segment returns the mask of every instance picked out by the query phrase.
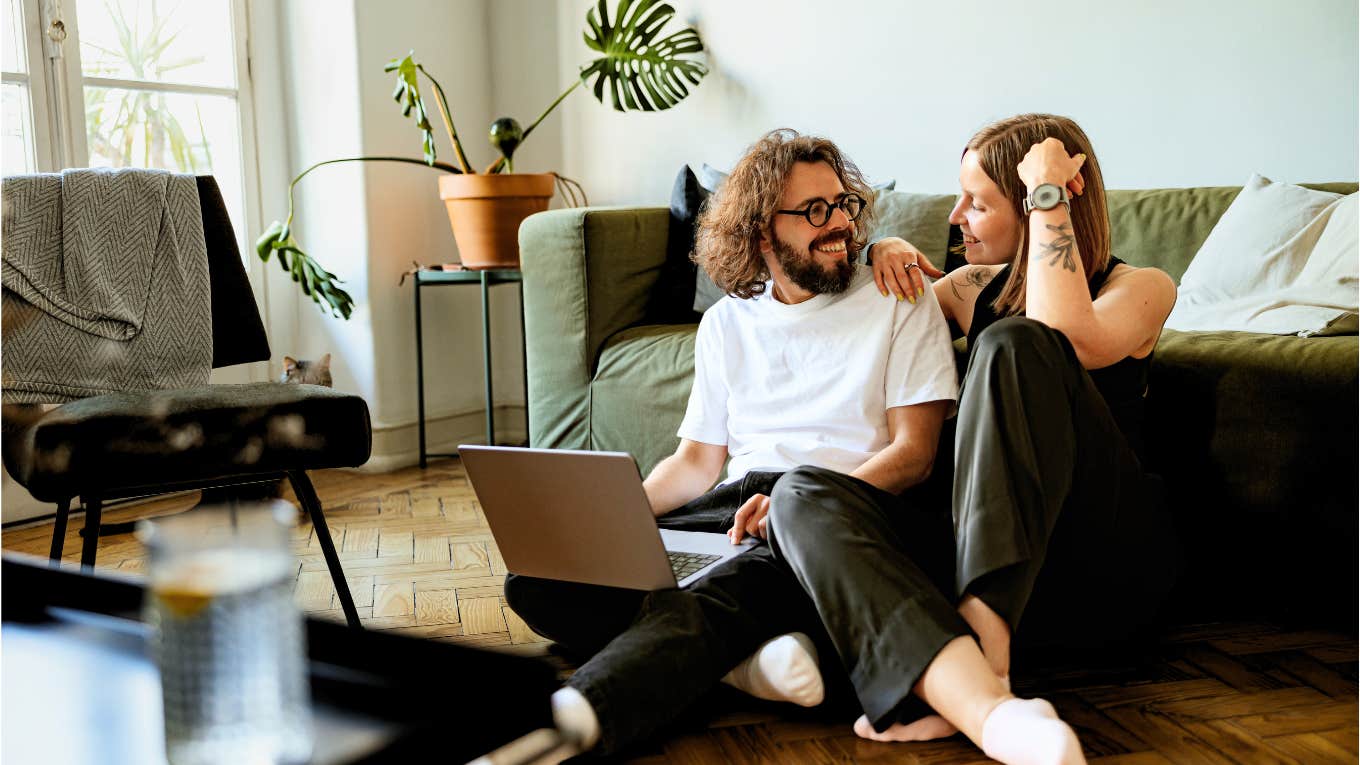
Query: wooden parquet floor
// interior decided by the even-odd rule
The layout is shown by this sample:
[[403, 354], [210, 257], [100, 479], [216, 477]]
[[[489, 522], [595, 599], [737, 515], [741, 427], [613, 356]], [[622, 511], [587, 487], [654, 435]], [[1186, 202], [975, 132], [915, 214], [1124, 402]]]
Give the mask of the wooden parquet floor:
[[[1076, 729], [1092, 762], [1131, 765], [1198, 763], [1358, 763], [1357, 636], [1260, 622], [1182, 626], [1166, 631], [1146, 655], [1112, 668], [1049, 660], [1015, 681], [1018, 694], [1046, 696]], [[565, 675], [572, 670], [504, 604], [501, 587], [505, 569], [462, 468], [454, 459], [383, 475], [321, 470], [313, 476], [365, 627], [547, 658]], [[961, 736], [923, 744], [879, 744], [855, 738], [847, 720], [827, 720], [817, 712], [761, 703], [720, 688], [702, 712], [692, 715], [630, 754], [628, 761], [650, 765], [701, 763], [977, 763], [987, 759]], [[295, 529], [293, 546], [299, 560], [295, 596], [300, 607], [312, 615], [343, 621], [311, 524], [303, 522]], [[134, 573], [145, 569], [145, 552], [131, 534], [102, 538], [97, 565]], [[106, 523], [160, 515], [192, 507], [198, 496], [191, 494], [106, 510]], [[5, 531], [0, 539], [5, 549], [46, 556], [52, 528], [51, 521]], [[78, 516], [69, 529], [64, 562], [76, 566], [80, 548]]]

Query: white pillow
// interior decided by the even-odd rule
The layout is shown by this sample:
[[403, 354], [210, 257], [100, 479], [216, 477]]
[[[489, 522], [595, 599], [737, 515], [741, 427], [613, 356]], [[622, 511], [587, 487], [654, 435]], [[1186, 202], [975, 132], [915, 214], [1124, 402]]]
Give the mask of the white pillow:
[[1318, 333], [1344, 314], [1354, 315], [1360, 308], [1360, 193], [1349, 195], [1335, 203], [1327, 223], [1304, 267], [1293, 284], [1277, 297], [1285, 304], [1279, 308], [1263, 314], [1261, 318], [1284, 324], [1289, 330], [1305, 336]]
[[1332, 204], [1331, 213], [1325, 226], [1296, 281], [1301, 284], [1327, 284], [1338, 287], [1345, 286], [1347, 292], [1354, 292], [1357, 286], [1357, 244], [1360, 240], [1360, 193], [1353, 193]]
[[[1176, 305], [1166, 324], [1170, 329], [1194, 331], [1230, 330], [1307, 336], [1318, 333], [1341, 316], [1356, 312], [1360, 296], [1360, 259], [1357, 242], [1360, 193], [1343, 197], [1270, 182], [1255, 176], [1213, 230], [1183, 278]], [[1223, 243], [1236, 243], [1236, 273], [1232, 272]], [[1255, 244], [1244, 234], [1255, 228]], [[1237, 208], [1244, 195], [1247, 203]], [[1280, 228], [1268, 232], [1270, 225]], [[1266, 203], [1277, 205], [1273, 211]]]
[[1181, 288], [1187, 290], [1207, 290], [1221, 298], [1237, 297], [1288, 285], [1299, 272], [1326, 224], [1328, 209], [1341, 195], [1271, 181], [1254, 174], [1214, 227], [1182, 277]]

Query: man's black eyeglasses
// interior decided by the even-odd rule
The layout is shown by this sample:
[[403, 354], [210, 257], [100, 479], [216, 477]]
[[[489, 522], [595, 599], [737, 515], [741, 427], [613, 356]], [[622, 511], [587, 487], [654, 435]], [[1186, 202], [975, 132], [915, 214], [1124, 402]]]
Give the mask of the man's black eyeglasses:
[[850, 193], [842, 195], [833, 203], [820, 199], [813, 200], [807, 207], [801, 210], [776, 210], [776, 214], [794, 215], [804, 217], [813, 227], [821, 227], [827, 224], [832, 214], [833, 209], [840, 208], [850, 221], [855, 221], [863, 211], [866, 205], [865, 200], [857, 194]]

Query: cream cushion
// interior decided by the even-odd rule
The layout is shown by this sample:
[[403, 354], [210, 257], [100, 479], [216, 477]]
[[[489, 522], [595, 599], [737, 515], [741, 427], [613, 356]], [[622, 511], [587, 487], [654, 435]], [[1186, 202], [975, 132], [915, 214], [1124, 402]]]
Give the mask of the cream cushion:
[[1254, 174], [1215, 226], [1183, 276], [1174, 309], [1165, 326], [1181, 331], [1246, 331], [1273, 334], [1315, 334], [1346, 313], [1357, 311], [1357, 203], [1356, 193], [1347, 197], [1269, 180]]

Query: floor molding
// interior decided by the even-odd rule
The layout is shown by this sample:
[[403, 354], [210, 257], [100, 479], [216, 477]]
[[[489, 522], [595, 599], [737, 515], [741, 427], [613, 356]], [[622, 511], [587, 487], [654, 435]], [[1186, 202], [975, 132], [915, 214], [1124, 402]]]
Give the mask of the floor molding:
[[[364, 473], [384, 473], [418, 464], [419, 455], [417, 422], [413, 421], [408, 423], [375, 424], [373, 428], [373, 445], [370, 460], [357, 469]], [[486, 444], [485, 412], [482, 408], [459, 413], [426, 417], [427, 453], [453, 453], [460, 443]], [[521, 405], [497, 405], [495, 409], [496, 443], [503, 445], [521, 445], [527, 443], [525, 424], [525, 407]]]

